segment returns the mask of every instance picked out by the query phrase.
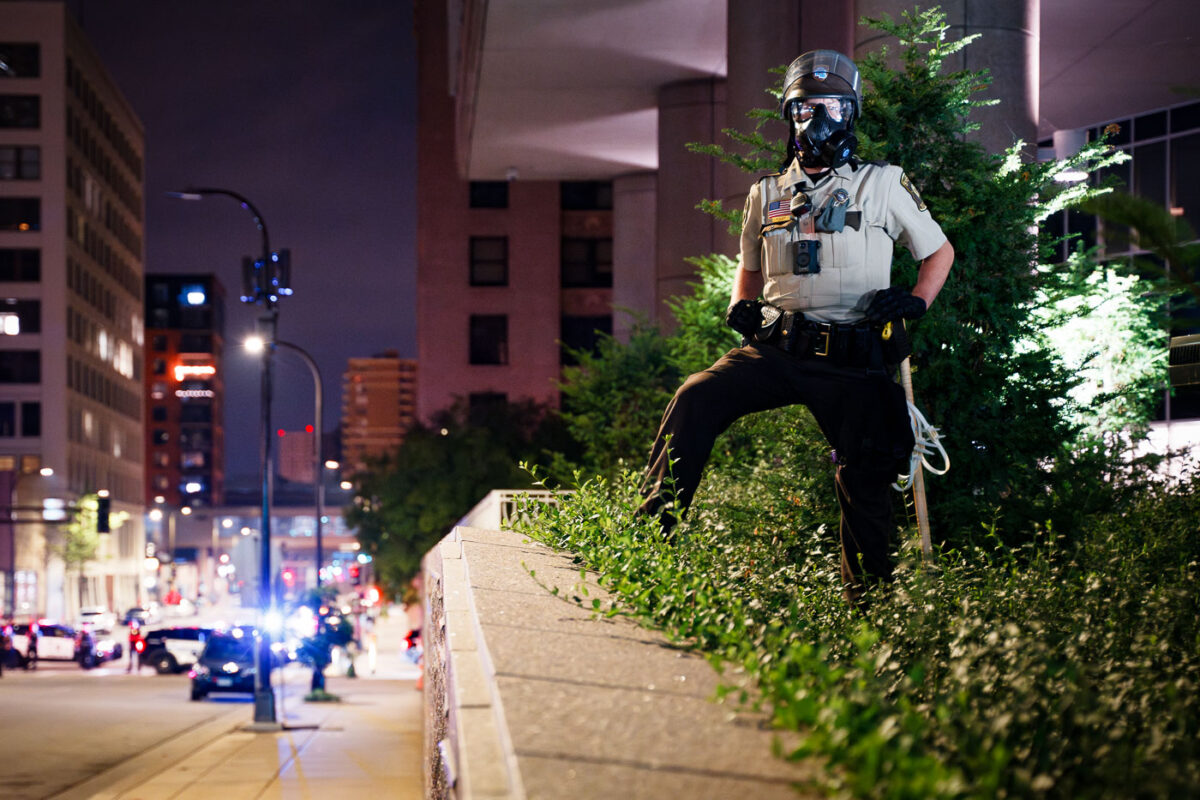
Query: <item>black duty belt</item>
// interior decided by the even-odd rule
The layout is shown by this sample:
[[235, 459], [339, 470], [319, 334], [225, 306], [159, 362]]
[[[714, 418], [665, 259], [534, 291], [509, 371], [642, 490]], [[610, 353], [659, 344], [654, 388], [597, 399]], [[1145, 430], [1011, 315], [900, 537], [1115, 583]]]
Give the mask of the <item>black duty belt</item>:
[[885, 360], [879, 331], [866, 323], [856, 324], [829, 323], [806, 319], [801, 312], [784, 311], [765, 338], [758, 339], [759, 343], [770, 344], [799, 359], [813, 358], [826, 360], [838, 366], [862, 367], [884, 369]]

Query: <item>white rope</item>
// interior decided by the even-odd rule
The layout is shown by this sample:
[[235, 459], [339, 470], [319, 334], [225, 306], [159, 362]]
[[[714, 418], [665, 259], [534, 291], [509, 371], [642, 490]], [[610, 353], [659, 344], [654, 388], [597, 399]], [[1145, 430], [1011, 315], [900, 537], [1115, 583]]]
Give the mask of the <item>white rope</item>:
[[[937, 428], [931, 425], [916, 406], [911, 402], [907, 405], [915, 442], [910, 459], [910, 468], [907, 474], [898, 476], [898, 481], [891, 486], [902, 493], [910, 488], [918, 468], [922, 467], [933, 475], [944, 475], [950, 468], [950, 459], [940, 440]], [[941, 468], [934, 468], [925, 457], [936, 451], [940, 454], [942, 464]]]

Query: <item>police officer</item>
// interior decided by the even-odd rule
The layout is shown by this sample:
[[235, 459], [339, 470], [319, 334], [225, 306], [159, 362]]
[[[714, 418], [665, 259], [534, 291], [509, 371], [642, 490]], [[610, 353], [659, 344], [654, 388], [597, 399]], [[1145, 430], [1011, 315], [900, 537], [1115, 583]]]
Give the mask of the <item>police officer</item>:
[[[815, 50], [799, 56], [787, 69], [780, 111], [791, 129], [784, 170], [755, 182], [746, 201], [738, 265], [726, 322], [744, 336], [743, 346], [730, 351], [706, 371], [689, 376], [667, 407], [647, 467], [641, 512], [658, 516], [667, 531], [688, 507], [717, 436], [743, 415], [801, 403], [808, 407], [835, 452], [837, 493], [841, 510], [842, 578], [847, 598], [857, 605], [870, 584], [893, 577], [888, 541], [892, 527], [889, 487], [914, 444], [904, 394], [891, 375], [908, 350], [902, 321], [923, 316], [944, 284], [954, 259], [953, 248], [900, 167], [855, 160], [854, 125], [861, 111], [861, 80], [850, 58], [832, 50]], [[920, 263], [918, 281], [911, 290], [889, 286], [894, 243], [903, 244]], [[673, 485], [675, 506], [668, 506]]]

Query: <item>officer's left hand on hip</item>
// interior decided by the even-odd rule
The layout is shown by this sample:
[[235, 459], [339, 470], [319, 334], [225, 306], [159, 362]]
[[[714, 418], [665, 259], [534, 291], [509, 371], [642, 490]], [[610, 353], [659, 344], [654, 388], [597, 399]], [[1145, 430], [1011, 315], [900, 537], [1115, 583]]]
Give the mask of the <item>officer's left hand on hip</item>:
[[875, 293], [866, 310], [867, 319], [872, 323], [878, 324], [903, 318], [912, 320], [921, 317], [927, 310], [925, 300], [899, 287], [893, 286]]

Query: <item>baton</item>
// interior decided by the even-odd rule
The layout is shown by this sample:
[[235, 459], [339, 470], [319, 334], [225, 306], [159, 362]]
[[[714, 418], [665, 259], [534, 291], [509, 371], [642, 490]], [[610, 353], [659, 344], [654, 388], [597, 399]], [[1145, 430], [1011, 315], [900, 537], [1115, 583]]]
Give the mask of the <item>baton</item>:
[[[931, 540], [922, 468], [920, 458], [916, 463], [913, 479], [913, 492], [923, 557], [929, 557], [931, 553]], [[906, 357], [901, 363], [900, 368], [901, 381], [905, 394], [907, 402], [915, 406], [910, 363], [910, 358]]]

